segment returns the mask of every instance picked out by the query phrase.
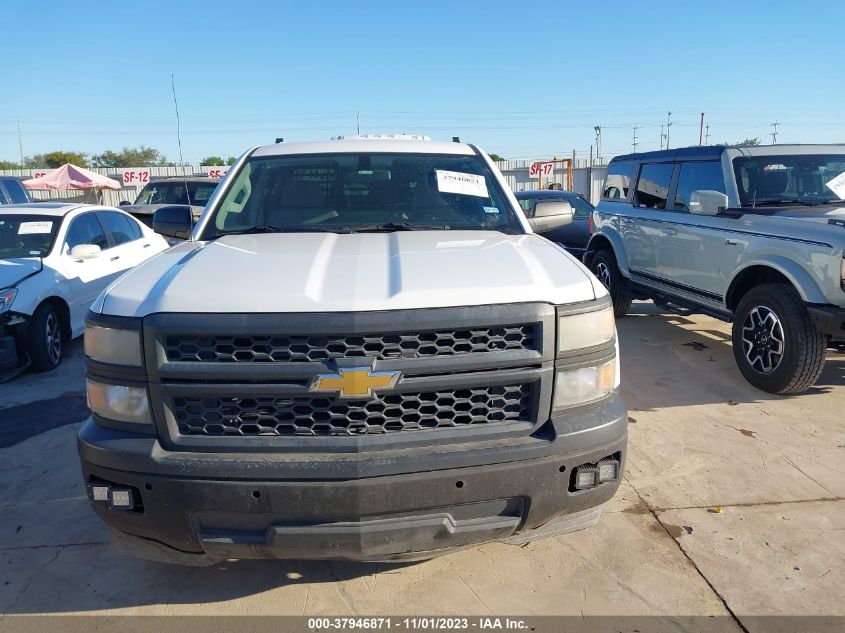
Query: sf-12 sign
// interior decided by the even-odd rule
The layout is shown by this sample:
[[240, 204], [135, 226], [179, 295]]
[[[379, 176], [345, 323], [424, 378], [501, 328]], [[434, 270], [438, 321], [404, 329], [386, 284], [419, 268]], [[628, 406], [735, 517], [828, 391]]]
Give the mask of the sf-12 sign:
[[551, 162], [543, 163], [538, 162], [531, 165], [529, 169], [529, 177], [533, 179], [539, 178], [541, 176], [550, 176], [553, 174], [555, 163]]
[[127, 169], [122, 171], [122, 184], [124, 187], [143, 186], [147, 184], [150, 180], [150, 169]]
[[210, 167], [207, 171], [207, 175], [211, 178], [220, 179], [224, 177], [228, 171], [228, 167]]

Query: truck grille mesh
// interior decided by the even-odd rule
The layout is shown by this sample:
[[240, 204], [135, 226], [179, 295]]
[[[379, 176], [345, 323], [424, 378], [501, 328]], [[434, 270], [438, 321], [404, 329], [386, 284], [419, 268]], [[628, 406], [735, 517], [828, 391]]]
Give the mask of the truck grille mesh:
[[256, 363], [321, 361], [336, 358], [361, 357], [380, 359], [418, 358], [511, 350], [536, 350], [538, 345], [536, 323], [469, 329], [428, 331], [411, 333], [315, 336], [311, 335], [289, 336], [262, 335], [240, 336], [215, 335], [211, 336], [179, 335], [165, 335], [163, 343], [168, 362], [249, 362]]
[[524, 384], [420, 393], [389, 394], [370, 400], [339, 400], [309, 397], [209, 397], [177, 396], [172, 399], [172, 410], [181, 435], [221, 436], [269, 436], [362, 435], [477, 425], [513, 421], [528, 421], [531, 414], [531, 384]]

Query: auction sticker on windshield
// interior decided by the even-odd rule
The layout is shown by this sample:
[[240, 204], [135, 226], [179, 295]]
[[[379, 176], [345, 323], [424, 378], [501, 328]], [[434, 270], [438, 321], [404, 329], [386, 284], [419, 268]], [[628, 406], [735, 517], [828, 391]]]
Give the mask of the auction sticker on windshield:
[[437, 183], [439, 192], [476, 196], [485, 198], [489, 198], [489, 195], [484, 176], [466, 173], [441, 170], [436, 170]]
[[845, 200], [845, 172], [843, 172], [831, 180], [825, 183], [827, 187], [833, 191], [840, 199]]
[[22, 235], [27, 234], [46, 234], [51, 232], [53, 224], [51, 221], [34, 221], [30, 222], [22, 222], [19, 227], [18, 234]]

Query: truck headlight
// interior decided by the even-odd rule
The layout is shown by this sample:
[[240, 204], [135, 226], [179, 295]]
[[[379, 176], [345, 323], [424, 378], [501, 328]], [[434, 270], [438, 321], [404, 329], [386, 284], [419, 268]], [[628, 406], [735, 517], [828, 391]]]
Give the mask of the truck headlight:
[[612, 305], [602, 309], [568, 315], [558, 316], [558, 353], [566, 352], [593, 347], [608, 343], [615, 337], [615, 323]]
[[143, 362], [140, 331], [115, 328], [103, 327], [97, 325], [87, 324], [84, 336], [84, 350], [87, 357], [97, 362], [136, 367], [141, 367]]
[[17, 293], [17, 288], [6, 288], [0, 291], [0, 314], [4, 313], [10, 309], [11, 305], [15, 298]]
[[598, 365], [571, 369], [560, 370], [556, 372], [554, 389], [553, 408], [559, 409], [589, 403], [607, 396], [612, 392], [616, 384], [616, 373], [617, 363], [615, 357]]
[[150, 425], [152, 421], [148, 397], [146, 388], [101, 383], [91, 379], [86, 379], [88, 405], [92, 413], [111, 420]]

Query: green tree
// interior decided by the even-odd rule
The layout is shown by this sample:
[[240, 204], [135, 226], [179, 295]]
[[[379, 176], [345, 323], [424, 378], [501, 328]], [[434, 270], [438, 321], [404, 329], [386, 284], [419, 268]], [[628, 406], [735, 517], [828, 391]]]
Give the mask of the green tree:
[[142, 145], [136, 148], [124, 147], [118, 152], [108, 150], [92, 157], [92, 164], [96, 167], [106, 168], [133, 167], [163, 166], [167, 164], [166, 157], [159, 151], [153, 148]]
[[22, 168], [20, 164], [12, 161], [0, 160], [0, 170], [9, 170], [18, 169]]
[[506, 159], [499, 155], [494, 153], [489, 154], [489, 155], [491, 159], [492, 160], [497, 162], [506, 160]]
[[56, 168], [68, 163], [83, 167], [88, 167], [88, 159], [87, 154], [80, 152], [58, 150], [42, 154], [35, 154], [24, 159], [24, 167], [29, 168]]
[[234, 164], [236, 162], [237, 158], [238, 157], [233, 156], [229, 156], [226, 160], [226, 165], [230, 166]]
[[752, 146], [761, 145], [762, 141], [759, 138], [756, 137], [752, 138], [747, 138], [738, 142], [737, 142], [732, 145], [748, 145]]
[[226, 164], [223, 158], [219, 156], [214, 155], [204, 158], [200, 163], [201, 165], [212, 166], [223, 166]]

